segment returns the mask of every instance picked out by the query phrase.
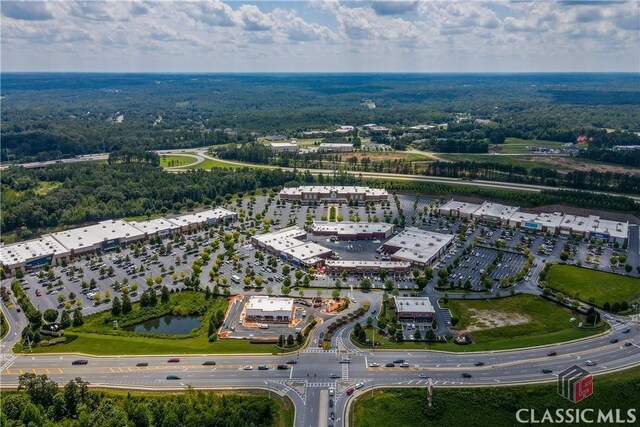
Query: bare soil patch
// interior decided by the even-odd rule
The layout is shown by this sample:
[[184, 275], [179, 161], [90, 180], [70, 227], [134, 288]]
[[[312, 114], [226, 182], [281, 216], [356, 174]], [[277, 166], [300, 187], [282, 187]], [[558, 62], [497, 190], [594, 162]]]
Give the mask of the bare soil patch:
[[508, 326], [511, 326], [528, 323], [532, 321], [530, 317], [522, 313], [510, 312], [505, 312], [493, 310], [481, 310], [468, 308], [472, 313], [470, 325], [459, 333], [465, 333], [482, 330]]

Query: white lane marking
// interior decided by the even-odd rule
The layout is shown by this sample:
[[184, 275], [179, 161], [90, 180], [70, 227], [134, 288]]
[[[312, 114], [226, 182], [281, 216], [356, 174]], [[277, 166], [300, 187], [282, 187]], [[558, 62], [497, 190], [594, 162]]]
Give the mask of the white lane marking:
[[292, 376], [294, 368], [292, 365], [290, 372], [290, 379], [292, 379]]

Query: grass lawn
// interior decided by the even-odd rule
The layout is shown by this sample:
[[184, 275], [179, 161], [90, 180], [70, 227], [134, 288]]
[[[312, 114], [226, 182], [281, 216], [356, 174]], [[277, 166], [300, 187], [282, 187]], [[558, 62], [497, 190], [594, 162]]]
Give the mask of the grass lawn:
[[640, 297], [640, 280], [636, 278], [567, 265], [554, 265], [549, 269], [548, 280], [549, 287], [571, 297], [576, 297], [585, 302], [601, 307], [606, 302], [612, 303], [626, 301], [630, 303]]
[[196, 157], [186, 154], [182, 155], [160, 155], [160, 167], [185, 167], [196, 162], [198, 159]]
[[[188, 354], [273, 353], [278, 351], [274, 344], [251, 344], [248, 340], [219, 339], [212, 343], [208, 342], [207, 327], [209, 317], [217, 310], [226, 311], [227, 301], [221, 298], [207, 302], [202, 292], [182, 292], [171, 295], [168, 305], [159, 305], [152, 309], [141, 309], [139, 303], [134, 303], [132, 312], [125, 317], [118, 317], [121, 327], [171, 313], [184, 315], [200, 313], [203, 319], [201, 327], [184, 336], [178, 335], [169, 336], [155, 335], [145, 335], [120, 329], [115, 332], [112, 328], [113, 318], [109, 310], [101, 312], [85, 317], [83, 326], [69, 328], [65, 333], [68, 342], [55, 345], [33, 348], [33, 353], [83, 353], [97, 355], [109, 355], [126, 354], [135, 355], [158, 354]], [[17, 344], [15, 351], [25, 351], [20, 344]]]
[[7, 333], [9, 330], [8, 324], [3, 313], [1, 311], [0, 314], [0, 338], [4, 338], [4, 337]]
[[637, 413], [638, 402], [637, 397], [640, 392], [640, 368], [633, 368], [625, 371], [594, 377], [594, 394], [578, 404], [574, 404], [557, 393], [556, 384], [528, 385], [508, 387], [464, 388], [435, 388], [432, 408], [426, 405], [426, 389], [410, 388], [376, 390], [372, 396], [371, 392], [362, 393], [351, 407], [350, 426], [363, 427], [373, 427], [384, 426], [388, 427], [459, 426], [506, 426], [519, 425], [516, 418], [516, 411], [521, 408], [535, 409], [537, 420], [541, 418], [545, 410], [550, 410], [553, 416], [556, 409], [566, 408], [595, 409], [594, 419], [599, 408], [606, 412], [613, 410], [615, 420], [615, 409], [620, 409], [622, 416], [626, 419], [627, 410], [635, 408]]
[[497, 151], [504, 154], [523, 154], [530, 153], [530, 151], [524, 147], [529, 147], [533, 146], [551, 148], [561, 148], [564, 143], [556, 141], [538, 140], [527, 140], [516, 138], [506, 138], [505, 143], [497, 146], [498, 147]]
[[241, 168], [245, 167], [252, 168], [275, 168], [275, 166], [261, 165], [245, 163], [235, 162], [229, 163], [213, 159], [205, 159], [204, 161], [192, 167], [187, 166], [175, 169], [178, 170], [185, 170], [189, 169], [200, 170], [209, 170], [213, 168]]
[[[446, 306], [451, 310], [453, 316], [459, 319], [456, 329], [460, 332], [474, 323], [473, 310], [485, 311], [484, 315], [495, 318], [497, 315], [524, 314], [529, 317], [527, 323], [515, 324], [510, 326], [492, 327], [471, 332], [475, 342], [470, 345], [459, 345], [452, 343], [420, 343], [411, 341], [401, 342], [390, 341], [376, 333], [376, 341], [380, 342], [379, 349], [402, 349], [406, 350], [429, 349], [444, 351], [462, 352], [500, 350], [552, 344], [587, 337], [604, 331], [607, 326], [602, 324], [595, 328], [581, 329], [577, 327], [582, 317], [540, 297], [529, 295], [518, 295], [495, 300], [450, 300]], [[367, 330], [367, 336], [371, 341], [373, 331]], [[578, 318], [574, 323], [568, 320], [573, 317]]]

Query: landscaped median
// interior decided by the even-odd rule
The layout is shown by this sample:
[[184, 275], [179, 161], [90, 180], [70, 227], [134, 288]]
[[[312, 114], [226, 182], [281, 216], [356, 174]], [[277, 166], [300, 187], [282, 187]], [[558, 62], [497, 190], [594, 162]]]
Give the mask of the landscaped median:
[[[531, 423], [532, 417], [540, 421], [548, 409], [555, 420], [558, 410], [594, 410], [583, 413], [589, 419], [596, 419], [600, 409], [605, 415], [612, 411], [611, 425], [616, 425], [616, 410], [619, 410], [619, 416], [631, 425], [636, 425], [639, 418], [638, 397], [640, 393], [640, 368], [633, 368], [625, 371], [593, 377], [593, 395], [576, 404], [559, 395], [555, 384], [527, 385], [500, 387], [449, 388], [436, 386], [433, 395], [433, 407], [427, 406], [427, 388], [394, 388], [378, 389], [373, 392], [363, 392], [350, 407], [349, 418], [349, 426], [362, 427], [404, 427], [445, 426], [449, 425], [464, 426], [501, 426], [526, 425]], [[635, 410], [635, 416], [632, 421], [629, 417], [629, 410]], [[582, 422], [575, 423], [568, 421], [572, 425], [589, 425]], [[547, 419], [544, 425], [550, 425]]]
[[[139, 303], [132, 304], [131, 313], [115, 316], [108, 310], [85, 317], [82, 325], [70, 327], [64, 333], [67, 342], [54, 345], [32, 348], [33, 353], [80, 353], [96, 355], [116, 355], [121, 354], [136, 355], [159, 354], [199, 354], [264, 353], [271, 354], [278, 351], [274, 344], [252, 344], [247, 340], [225, 339], [215, 339], [214, 331], [219, 325], [227, 308], [228, 301], [221, 297], [206, 297], [204, 292], [188, 291], [171, 294], [167, 302], [160, 301], [156, 306], [142, 308]], [[168, 314], [181, 315], [198, 315], [201, 320], [199, 327], [184, 335], [142, 334], [120, 329], [123, 327]], [[17, 344], [14, 350], [18, 352], [29, 352], [29, 349]], [[119, 320], [118, 330], [114, 329], [113, 320]]]
[[[459, 352], [504, 350], [552, 344], [585, 338], [604, 332], [609, 327], [603, 322], [597, 323], [595, 327], [586, 325], [585, 316], [562, 307], [541, 297], [532, 295], [517, 295], [504, 298], [485, 300], [450, 300], [441, 307], [451, 310], [453, 327], [458, 334], [468, 336], [472, 343], [465, 345], [455, 344], [450, 338], [447, 343], [439, 342], [395, 341], [382, 336], [379, 332], [375, 332], [375, 341], [379, 343], [378, 349], [398, 349], [411, 350], [426, 349]], [[368, 339], [373, 342], [373, 328], [366, 329]], [[578, 327], [582, 321], [583, 327]]]

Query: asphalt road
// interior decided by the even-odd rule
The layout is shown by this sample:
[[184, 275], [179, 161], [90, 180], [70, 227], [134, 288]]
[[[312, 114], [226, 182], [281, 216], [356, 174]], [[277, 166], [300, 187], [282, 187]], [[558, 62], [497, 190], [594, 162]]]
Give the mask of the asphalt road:
[[[623, 323], [613, 322], [611, 334], [590, 339], [545, 347], [508, 351], [482, 352], [461, 354], [431, 351], [371, 351], [357, 348], [347, 338], [353, 323], [334, 334], [334, 349], [326, 351], [311, 347], [295, 355], [268, 356], [246, 355], [191, 355], [90, 357], [65, 354], [35, 355], [13, 355], [7, 349], [16, 338], [13, 327], [4, 344], [1, 371], [2, 387], [15, 387], [20, 374], [28, 372], [44, 374], [61, 383], [80, 377], [96, 386], [108, 386], [126, 388], [173, 389], [190, 386], [197, 388], [264, 388], [289, 396], [296, 406], [295, 426], [315, 426], [328, 417], [330, 412], [336, 412], [334, 426], [343, 426], [345, 409], [348, 399], [370, 390], [374, 386], [397, 386], [418, 387], [427, 385], [428, 380], [419, 375], [431, 377], [435, 387], [510, 384], [543, 381], [554, 381], [559, 372], [576, 364], [597, 375], [640, 363], [640, 326], [620, 318]], [[335, 388], [335, 407], [328, 409], [321, 399], [322, 391]], [[409, 366], [388, 368], [383, 365], [402, 358]], [[361, 381], [364, 386], [351, 396], [346, 395], [346, 390]], [[286, 370], [278, 370], [276, 366], [292, 359], [298, 360]], [[87, 359], [88, 365], [75, 366], [70, 363], [78, 358]], [[25, 322], [12, 313], [8, 313], [11, 322]], [[169, 356], [180, 357], [180, 363], [168, 363]], [[166, 375], [178, 375], [180, 380], [167, 380]], [[217, 361], [215, 366], [201, 365], [208, 360]], [[587, 360], [595, 361], [598, 365], [589, 367], [585, 365]], [[269, 370], [257, 370], [258, 365], [269, 365]], [[339, 342], [345, 351], [340, 353], [335, 348]], [[461, 373], [470, 373], [472, 378], [463, 378]], [[542, 369], [552, 369], [552, 373], [542, 373]], [[347, 356], [351, 363], [340, 363]], [[625, 341], [633, 341], [631, 346], [624, 346]], [[551, 351], [557, 352], [556, 356], [546, 356]], [[253, 366], [252, 370], [243, 370], [246, 365]], [[619, 342], [611, 343], [611, 338], [618, 338]], [[484, 366], [475, 366], [475, 362], [483, 362]], [[380, 367], [370, 367], [370, 363], [377, 363]], [[144, 361], [148, 366], [135, 366]], [[322, 326], [314, 332], [318, 334], [323, 330]], [[333, 373], [340, 378], [329, 378]], [[629, 327], [630, 333], [622, 332]]]

